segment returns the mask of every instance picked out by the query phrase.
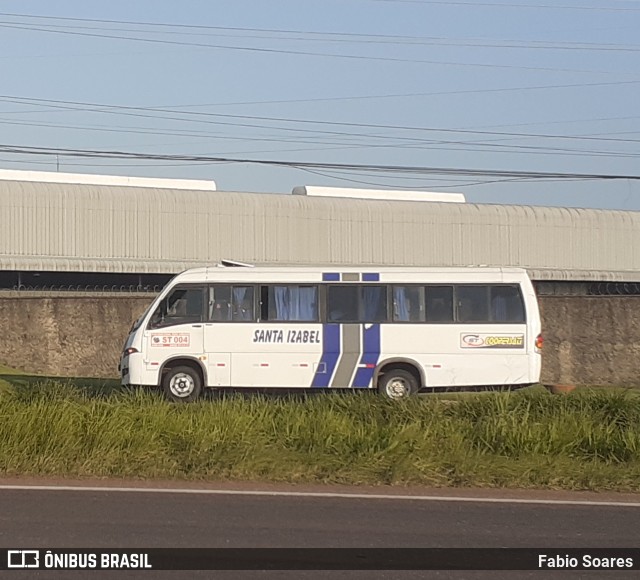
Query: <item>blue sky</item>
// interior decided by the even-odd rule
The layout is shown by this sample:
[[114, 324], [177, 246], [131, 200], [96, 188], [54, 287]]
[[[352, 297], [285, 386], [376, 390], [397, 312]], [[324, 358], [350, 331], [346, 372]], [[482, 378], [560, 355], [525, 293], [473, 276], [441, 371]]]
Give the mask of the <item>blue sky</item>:
[[[0, 168], [166, 177], [214, 179], [221, 190], [289, 193], [298, 184], [464, 192], [471, 202], [640, 209], [640, 183], [636, 180], [534, 179], [495, 175], [436, 174], [432, 168], [639, 176], [640, 112], [638, 108], [640, 89], [640, 0], [497, 0], [492, 2], [407, 0], [284, 0], [84, 2], [77, 0], [0, 1], [0, 34], [3, 50], [0, 59]], [[136, 161], [25, 154], [25, 148], [119, 151], [143, 155]], [[244, 163], [202, 161], [199, 157], [366, 166], [301, 168]], [[147, 154], [194, 157], [194, 162], [144, 159]], [[380, 166], [416, 167], [414, 172], [381, 172]]]

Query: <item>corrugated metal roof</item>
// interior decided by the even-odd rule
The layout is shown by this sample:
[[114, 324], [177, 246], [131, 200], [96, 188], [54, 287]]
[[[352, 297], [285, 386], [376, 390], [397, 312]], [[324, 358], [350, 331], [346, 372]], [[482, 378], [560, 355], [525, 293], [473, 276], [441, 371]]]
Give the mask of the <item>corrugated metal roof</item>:
[[0, 252], [3, 269], [135, 272], [176, 272], [192, 266], [216, 263], [222, 258], [261, 264], [300, 264], [446, 266], [482, 265], [523, 267], [553, 279], [582, 280], [637, 279], [635, 272], [640, 272], [640, 212], [544, 207], [340, 199], [274, 194], [262, 194], [0, 181]]

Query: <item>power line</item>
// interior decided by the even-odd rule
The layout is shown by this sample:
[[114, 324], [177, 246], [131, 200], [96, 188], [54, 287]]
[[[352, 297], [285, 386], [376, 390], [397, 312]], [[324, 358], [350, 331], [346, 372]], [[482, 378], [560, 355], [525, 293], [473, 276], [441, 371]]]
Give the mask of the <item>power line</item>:
[[640, 180], [640, 175], [627, 174], [573, 173], [508, 170], [488, 170], [461, 168], [449, 168], [422, 166], [328, 163], [282, 160], [253, 159], [249, 158], [230, 158], [214, 156], [174, 154], [170, 155], [108, 150], [75, 149], [5, 145], [0, 145], [0, 152], [34, 155], [46, 155], [50, 156], [61, 155], [68, 157], [141, 160], [198, 162], [213, 162], [243, 164], [252, 164], [304, 169], [327, 170], [364, 170], [384, 173], [399, 174], [444, 175], [532, 179], [577, 180]]
[[504, 87], [481, 89], [462, 89], [413, 93], [404, 93], [335, 97], [321, 97], [302, 99], [289, 99], [254, 101], [238, 101], [222, 103], [214, 103], [195, 105], [163, 106], [164, 109], [226, 106], [265, 104], [289, 104], [311, 102], [321, 102], [355, 100], [389, 99], [456, 95], [513, 92], [537, 90], [614, 86], [639, 84], [640, 80], [629, 80], [625, 81], [618, 81], [583, 83], [553, 84], [516, 87]]
[[[249, 28], [193, 26], [193, 28], [208, 29], [215, 29], [215, 32], [188, 32], [169, 30], [148, 30], [144, 28], [131, 28], [61, 24], [47, 24], [37, 23], [37, 26], [44, 27], [51, 31], [63, 32], [67, 29], [78, 30], [92, 30], [131, 33], [179, 35], [184, 36], [205, 36], [241, 38], [252, 38], [278, 41], [283, 40], [298, 42], [329, 42], [334, 43], [399, 45], [404, 46], [435, 46], [533, 50], [593, 51], [616, 52], [640, 52], [640, 46], [624, 44], [573, 42], [526, 41], [511, 39], [490, 39], [474, 38], [462, 39], [445, 37], [346, 33], [299, 31]], [[0, 24], [30, 27], [35, 26], [28, 22], [0, 21]], [[139, 23], [139, 26], [154, 28], [175, 26], [169, 24]], [[54, 18], [65, 21], [78, 19]], [[93, 21], [108, 24], [113, 21]], [[276, 34], [285, 36], [269, 36]]]
[[[140, 107], [120, 105], [109, 105], [75, 101], [71, 101], [48, 99], [40, 99], [7, 95], [0, 95], [0, 101], [12, 102], [21, 104], [44, 103], [50, 106], [75, 109], [77, 106], [90, 107], [93, 112], [130, 115], [134, 112], [133, 116], [153, 116], [145, 113], [154, 112], [184, 115], [188, 118], [180, 118], [160, 117], [184, 122], [194, 118], [217, 118], [303, 124], [357, 128], [402, 130], [412, 132], [426, 132], [466, 134], [489, 136], [534, 138], [568, 140], [603, 141], [625, 143], [640, 143], [640, 139], [607, 138], [536, 133], [525, 133], [464, 129], [454, 129], [400, 125], [393, 125], [366, 123], [328, 121], [268, 116], [230, 114], [192, 111], [178, 111], [157, 107]], [[307, 131], [294, 127], [281, 127], [280, 129], [290, 131]], [[338, 132], [321, 130], [316, 132], [331, 134], [345, 134]], [[214, 124], [233, 124], [225, 122], [213, 121]], [[412, 139], [405, 137], [392, 137], [396, 139]], [[237, 124], [241, 126], [255, 127], [255, 125], [249, 125]], [[198, 122], [212, 122], [207, 120]], [[369, 137], [373, 135], [359, 135]]]
[[[180, 131], [176, 132], [160, 131], [142, 128], [131, 128], [97, 127], [7, 120], [0, 118], [0, 124], [30, 127], [60, 128], [65, 129], [102, 132], [183, 137], [195, 137], [201, 140], [207, 137], [222, 140], [230, 140], [255, 142], [330, 145], [332, 147], [324, 147], [297, 149], [307, 151], [321, 151], [345, 149], [370, 148], [391, 148], [432, 149], [436, 145], [453, 145], [457, 147], [438, 147], [439, 150], [468, 151], [486, 151], [547, 155], [596, 156], [631, 157], [638, 157], [640, 154], [617, 151], [605, 151], [521, 145], [517, 144], [511, 145], [491, 142], [473, 141], [430, 140], [415, 139], [412, 143], [403, 144], [393, 143], [348, 143], [315, 139], [286, 139], [274, 137], [243, 137], [235, 135], [224, 135], [201, 131]], [[250, 151], [254, 153], [276, 152], [272, 149], [265, 151]], [[278, 149], [277, 152], [292, 151], [291, 149]], [[471, 145], [471, 147], [461, 147], [464, 145]], [[227, 152], [224, 154], [238, 154]], [[388, 137], [393, 140], [397, 138]]]
[[[323, 97], [249, 101], [241, 101], [195, 104], [171, 105], [161, 105], [161, 109], [178, 113], [173, 109], [188, 108], [193, 108], [274, 104], [288, 104], [322, 102], [356, 100], [389, 99], [457, 95], [492, 93], [574, 88], [615, 86], [639, 84], [640, 80], [628, 80], [626, 81], [615, 81], [584, 83], [552, 84], [515, 87], [502, 87], [482, 89], [463, 89], [410, 93], [396, 93], [373, 95], [359, 95], [336, 97]], [[1, 114], [20, 114], [29, 113], [28, 111], [6, 111]], [[614, 117], [597, 120], [626, 119], [632, 119], [638, 117]], [[139, 107], [143, 110], [149, 110], [151, 107]], [[521, 125], [542, 124], [546, 123], [528, 123]], [[565, 121], [569, 122], [579, 122], [577, 121]]]
[[459, 6], [514, 8], [541, 9], [567, 10], [588, 11], [628, 12], [639, 12], [640, 8], [622, 7], [611, 7], [585, 6], [550, 4], [532, 4], [510, 3], [464, 1], [454, 0], [455, 1], [445, 0], [370, 0], [374, 2], [391, 3], [400, 3], [430, 5], [450, 5]]
[[[637, 154], [621, 151], [607, 151], [558, 147], [495, 143], [496, 139], [485, 141], [462, 141], [405, 136], [392, 136], [358, 132], [315, 129], [312, 133], [308, 129], [292, 127], [276, 127], [281, 131], [293, 132], [306, 135], [304, 139], [285, 139], [273, 137], [262, 137], [254, 135], [250, 137], [228, 136], [203, 132], [176, 132], [175, 136], [211, 136], [222, 139], [311, 144], [341, 145], [330, 149], [375, 148], [432, 148], [437, 145], [440, 150], [448, 149], [442, 145], [454, 145], [448, 150], [461, 151], [473, 151], [548, 154], [580, 156], [590, 155], [624, 157], [637, 157]], [[137, 117], [146, 117], [213, 124], [230, 125], [235, 127], [266, 128], [266, 126], [247, 123], [213, 121], [208, 119], [198, 120], [150, 114], [147, 111], [166, 111], [158, 108], [132, 107], [24, 98], [12, 98], [8, 100], [27, 103], [45, 101], [64, 108], [91, 107], [90, 111], [95, 112], [127, 115]], [[405, 127], [405, 129], [452, 133], [471, 133], [481, 135], [499, 135], [504, 140], [504, 136], [508, 136], [507, 140], [518, 138], [546, 137], [565, 138], [574, 140], [607, 141], [622, 143], [635, 143], [640, 141], [636, 139], [604, 138], [597, 138], [589, 136], [568, 136], [464, 130], [465, 129], [443, 129], [412, 127]], [[399, 128], [394, 126], [339, 123], [277, 118], [279, 121], [320, 124], [383, 128]], [[188, 111], [180, 114], [196, 117], [204, 116], [267, 119], [273, 122], [274, 118], [268, 118], [232, 115], [223, 115]], [[352, 139], [367, 138], [367, 143], [352, 143], [345, 146], [344, 142], [328, 141], [324, 136]], [[167, 132], [145, 130], [139, 131], [126, 129], [122, 132], [161, 134], [172, 134]], [[56, 126], [51, 124], [5, 121], [9, 124]], [[97, 131], [112, 131], [112, 129], [96, 128]], [[129, 110], [146, 111], [142, 113], [133, 113]], [[82, 129], [76, 125], [67, 128]], [[124, 108], [126, 112], [116, 112]], [[378, 143], [370, 143], [373, 138]], [[331, 148], [324, 147], [320, 150], [326, 150]], [[388, 140], [381, 144], [380, 140]], [[235, 152], [226, 154], [239, 154]]]
[[22, 30], [87, 37], [124, 40], [148, 43], [187, 46], [202, 48], [230, 50], [272, 54], [281, 54], [362, 60], [373, 61], [425, 64], [448, 66], [474, 67], [541, 71], [550, 72], [564, 72], [613, 75], [618, 74], [608, 70], [576, 69], [544, 67], [538, 67], [489, 63], [442, 61], [422, 59], [411, 59], [395, 57], [384, 57], [348, 54], [328, 53], [294, 50], [213, 44], [156, 39], [72, 31], [57, 30], [28, 25], [22, 25], [7, 23], [0, 23], [0, 27], [4, 28]]
[[[0, 16], [41, 20], [49, 20], [67, 22], [75, 22], [113, 25], [140, 26], [152, 28], [186, 30], [183, 34], [190, 34], [190, 31], [198, 30], [213, 31], [217, 36], [222, 32], [275, 34], [284, 35], [302, 35], [322, 37], [318, 40], [332, 39], [337, 41], [352, 42], [419, 42], [429, 43], [444, 41], [449, 42], [453, 41], [504, 42], [511, 42], [520, 43], [517, 48], [524, 48], [520, 39], [498, 39], [494, 40], [479, 37], [463, 38], [436, 36], [400, 35], [326, 31], [318, 31], [294, 29], [282, 29], [247, 27], [240, 27], [167, 23], [108, 19], [80, 18], [0, 12]], [[568, 41], [554, 42], [533, 40], [528, 42], [541, 48], [559, 48], [599, 50], [629, 49], [636, 50], [640, 49], [637, 45], [618, 45], [610, 43], [599, 43]], [[115, 29], [111, 30], [129, 31], [127, 29]], [[301, 40], [295, 37], [286, 40]], [[78, 28], [92, 29], [85, 26]], [[57, 27], [65, 27], [64, 24]], [[284, 38], [275, 38], [279, 40]]]

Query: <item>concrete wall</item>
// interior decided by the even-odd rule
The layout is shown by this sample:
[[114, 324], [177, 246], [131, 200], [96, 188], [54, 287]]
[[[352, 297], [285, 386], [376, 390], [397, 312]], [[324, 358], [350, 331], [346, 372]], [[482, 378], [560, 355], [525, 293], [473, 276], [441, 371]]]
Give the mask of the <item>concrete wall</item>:
[[545, 339], [542, 382], [559, 384], [640, 386], [640, 296], [542, 296], [540, 300], [543, 330]]
[[[30, 372], [53, 376], [100, 377], [116, 377], [119, 355], [130, 325], [154, 297], [150, 296], [76, 295], [42, 296], [17, 294], [0, 297], [0, 321], [3, 330], [0, 334], [0, 363]], [[550, 384], [624, 385], [640, 385], [640, 296], [541, 296], [540, 301], [545, 339], [542, 382]]]
[[29, 372], [51, 376], [96, 377], [117, 377], [117, 364], [128, 331], [132, 323], [144, 310], [155, 296], [103, 296], [85, 295], [43, 296], [12, 293], [14, 297], [0, 297], [0, 322], [2, 329], [0, 336], [0, 363]]

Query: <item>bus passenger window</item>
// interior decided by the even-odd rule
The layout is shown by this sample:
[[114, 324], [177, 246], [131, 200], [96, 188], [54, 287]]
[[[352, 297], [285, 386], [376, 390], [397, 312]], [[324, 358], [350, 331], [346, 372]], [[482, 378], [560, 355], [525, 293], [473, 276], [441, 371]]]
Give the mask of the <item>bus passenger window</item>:
[[328, 287], [327, 296], [327, 321], [331, 323], [350, 322], [359, 322], [359, 310], [358, 287], [354, 285], [348, 286], [342, 286], [332, 285]]
[[453, 286], [425, 286], [426, 317], [426, 321], [430, 323], [450, 323], [454, 321], [453, 310]]
[[254, 315], [254, 290], [253, 286], [234, 286], [232, 289], [232, 317], [233, 321], [251, 321], [255, 320]]
[[396, 322], [425, 322], [425, 310], [424, 287], [418, 286], [393, 286], [393, 320]]
[[387, 311], [387, 291], [386, 286], [381, 286], [367, 285], [362, 287], [362, 294], [363, 310], [361, 320], [363, 322], [385, 322], [388, 320]]
[[328, 287], [327, 296], [327, 322], [346, 323], [379, 323], [388, 321], [387, 306], [387, 287], [380, 285], [354, 285], [341, 286], [333, 285]]
[[214, 321], [230, 321], [232, 312], [231, 305], [231, 287], [227, 285], [222, 286], [209, 287], [209, 320]]
[[525, 318], [523, 300], [521, 295], [519, 286], [491, 286], [491, 319], [495, 322], [520, 323], [525, 323]]
[[488, 293], [488, 286], [465, 286], [461, 285], [456, 287], [457, 315], [457, 321], [463, 323], [489, 323]]
[[313, 322], [318, 320], [318, 309], [317, 286], [290, 285], [277, 285], [275, 286], [269, 286], [266, 295], [263, 291], [263, 301], [266, 296], [267, 304], [267, 308], [264, 308], [265, 319], [271, 321], [300, 321]]
[[213, 285], [209, 289], [209, 295], [208, 310], [209, 320], [215, 322], [250, 321], [254, 321], [254, 290], [252, 286]]

